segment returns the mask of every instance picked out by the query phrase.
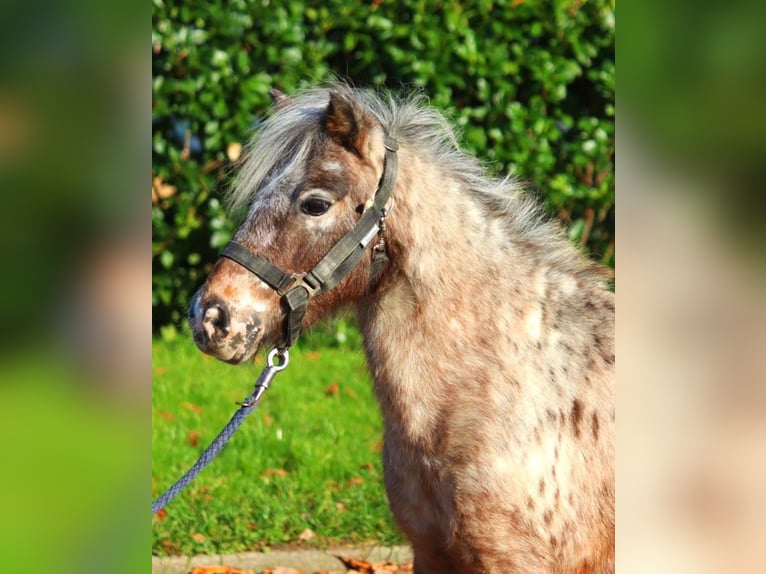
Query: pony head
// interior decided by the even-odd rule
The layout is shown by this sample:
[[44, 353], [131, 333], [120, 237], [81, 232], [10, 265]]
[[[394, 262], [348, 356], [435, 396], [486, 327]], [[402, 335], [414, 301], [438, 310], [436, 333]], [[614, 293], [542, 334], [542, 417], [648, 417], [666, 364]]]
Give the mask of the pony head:
[[[361, 103], [353, 89], [338, 87], [331, 90], [316, 90], [293, 100], [280, 93], [275, 99], [275, 113], [262, 124], [250, 147], [249, 155], [235, 183], [229, 202], [234, 210], [248, 208], [246, 217], [232, 239], [254, 256], [268, 262], [288, 275], [307, 273], [352, 228], [372, 204], [385, 166], [385, 133], [380, 119]], [[190, 302], [189, 319], [196, 344], [202, 351], [226, 362], [237, 364], [251, 359], [261, 346], [282, 342], [286, 313], [285, 302], [276, 289], [235, 261], [222, 257]], [[307, 328], [318, 319], [351, 302], [370, 289], [370, 257], [362, 257], [358, 265], [333, 289], [310, 299], [301, 328]]]

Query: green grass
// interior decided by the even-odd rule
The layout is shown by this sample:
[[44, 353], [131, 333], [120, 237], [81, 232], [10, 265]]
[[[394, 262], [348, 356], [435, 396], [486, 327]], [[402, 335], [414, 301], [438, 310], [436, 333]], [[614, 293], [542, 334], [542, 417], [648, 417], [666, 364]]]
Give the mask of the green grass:
[[[382, 424], [361, 351], [310, 347], [292, 349], [290, 366], [277, 376], [258, 409], [245, 421], [221, 455], [206, 468], [184, 492], [167, 506], [165, 517], [153, 519], [153, 551], [154, 555], [220, 553], [254, 550], [299, 542], [301, 533], [309, 529], [317, 535], [312, 544], [372, 541], [391, 544], [402, 539], [392, 520], [384, 491], [380, 457]], [[171, 341], [153, 340], [152, 497], [158, 496], [189, 467], [230, 418], [238, 402], [248, 395], [264, 361], [262, 356], [253, 364], [233, 368], [203, 355], [193, 345], [190, 336], [181, 335]]]

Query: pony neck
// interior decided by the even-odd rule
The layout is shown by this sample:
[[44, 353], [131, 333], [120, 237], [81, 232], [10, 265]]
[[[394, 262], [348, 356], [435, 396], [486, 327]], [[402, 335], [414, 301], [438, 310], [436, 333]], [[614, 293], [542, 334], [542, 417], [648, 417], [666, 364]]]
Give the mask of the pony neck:
[[[524, 255], [509, 237], [502, 215], [492, 216], [468, 190], [462, 189], [460, 179], [441, 172], [436, 166], [402, 147], [394, 207], [388, 219], [387, 241], [391, 262], [379, 289], [359, 304], [358, 313], [369, 365], [387, 425], [394, 419], [399, 427], [412, 429], [412, 433], [428, 432], [438, 421], [418, 418], [438, 416], [441, 409], [435, 402], [444, 398], [443, 391], [471, 376], [472, 361], [477, 361], [476, 368], [483, 370], [509, 352], [498, 332], [504, 329], [519, 330], [508, 323], [514, 319], [506, 309], [499, 316], [497, 301], [523, 289], [536, 264]], [[481, 347], [481, 359], [471, 357]]]
[[604, 276], [551, 227], [530, 218], [526, 228], [523, 221], [484, 203], [460, 179], [402, 148], [394, 208], [388, 220], [387, 245], [392, 260], [378, 289], [358, 304], [358, 314], [371, 373], [387, 427], [407, 436], [413, 444], [428, 444], [428, 437], [438, 433], [440, 413], [459, 396], [468, 401], [487, 396], [488, 389], [513, 388], [513, 395], [533, 402], [545, 396], [549, 406], [561, 401], [561, 408], [569, 408], [571, 389], [562, 388], [571, 379], [546, 375], [567, 372], [573, 376], [588, 370], [587, 357], [594, 355], [590, 341], [601, 340], [605, 348], [595, 351], [608, 355], [613, 338], [612, 325], [588, 319], [583, 305], [607, 304], [611, 294], [602, 287]]

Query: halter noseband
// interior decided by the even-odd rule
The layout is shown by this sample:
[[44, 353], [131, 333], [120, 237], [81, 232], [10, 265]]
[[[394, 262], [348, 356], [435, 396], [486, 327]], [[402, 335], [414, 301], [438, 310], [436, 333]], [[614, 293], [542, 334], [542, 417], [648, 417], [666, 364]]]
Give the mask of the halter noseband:
[[[317, 294], [329, 291], [350, 274], [359, 262], [372, 239], [382, 230], [387, 212], [385, 207], [392, 193], [396, 179], [398, 143], [392, 137], [384, 136], [384, 144], [386, 149], [384, 168], [372, 206], [366, 210], [353, 228], [342, 237], [312, 269], [304, 273], [288, 274], [268, 261], [251, 253], [243, 245], [231, 240], [223, 249], [221, 255], [237, 263], [257, 276], [280, 295], [287, 308], [283, 342], [279, 345], [282, 349], [291, 347], [300, 333], [300, 328], [309, 301]], [[387, 257], [384, 249], [376, 246], [373, 258], [372, 276], [376, 276]]]

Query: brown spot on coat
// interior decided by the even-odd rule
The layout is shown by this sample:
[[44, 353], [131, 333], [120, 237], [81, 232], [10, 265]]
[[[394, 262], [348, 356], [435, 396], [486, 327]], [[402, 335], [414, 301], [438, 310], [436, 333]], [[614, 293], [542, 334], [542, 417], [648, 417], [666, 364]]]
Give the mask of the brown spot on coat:
[[577, 399], [575, 399], [572, 405], [571, 416], [573, 428], [574, 433], [576, 437], [580, 437], [580, 430], [579, 426], [581, 421], [582, 415], [582, 403]]
[[594, 440], [597, 441], [599, 436], [599, 421], [598, 416], [596, 412], [594, 412], [592, 416], [592, 428]]

